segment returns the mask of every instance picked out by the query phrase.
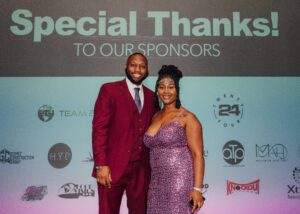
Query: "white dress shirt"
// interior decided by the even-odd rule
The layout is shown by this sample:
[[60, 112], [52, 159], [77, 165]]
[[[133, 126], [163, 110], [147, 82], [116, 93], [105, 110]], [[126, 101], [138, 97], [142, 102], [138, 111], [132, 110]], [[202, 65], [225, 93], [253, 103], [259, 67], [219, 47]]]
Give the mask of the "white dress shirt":
[[135, 93], [135, 92], [134, 88], [140, 88], [139, 93], [140, 98], [142, 107], [143, 109], [144, 101], [144, 97], [143, 88], [142, 84], [138, 85], [133, 84], [126, 76], [126, 83], [130, 93], [134, 101]]

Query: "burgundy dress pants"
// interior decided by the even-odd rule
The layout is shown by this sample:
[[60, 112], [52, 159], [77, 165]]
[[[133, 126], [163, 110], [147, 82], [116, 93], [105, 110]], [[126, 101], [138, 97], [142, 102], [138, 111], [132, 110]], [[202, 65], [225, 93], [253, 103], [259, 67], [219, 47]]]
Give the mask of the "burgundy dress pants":
[[122, 197], [126, 190], [127, 202], [127, 206], [130, 214], [145, 214], [146, 212], [147, 190], [148, 192], [149, 179], [148, 170], [144, 168], [138, 160], [134, 162], [130, 162], [127, 167], [125, 172], [118, 182], [113, 184], [110, 188], [106, 187], [102, 185], [98, 184], [99, 208], [99, 214], [119, 214]]

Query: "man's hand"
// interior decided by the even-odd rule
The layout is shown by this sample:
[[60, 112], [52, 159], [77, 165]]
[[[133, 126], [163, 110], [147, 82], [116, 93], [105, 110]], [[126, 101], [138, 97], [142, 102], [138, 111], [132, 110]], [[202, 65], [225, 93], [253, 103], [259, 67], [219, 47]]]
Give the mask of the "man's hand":
[[108, 166], [104, 166], [102, 167], [101, 168], [101, 169], [96, 170], [97, 178], [97, 182], [98, 182], [104, 186], [108, 186], [106, 187], [111, 188], [111, 183], [112, 181], [111, 176], [111, 172], [109, 167]]

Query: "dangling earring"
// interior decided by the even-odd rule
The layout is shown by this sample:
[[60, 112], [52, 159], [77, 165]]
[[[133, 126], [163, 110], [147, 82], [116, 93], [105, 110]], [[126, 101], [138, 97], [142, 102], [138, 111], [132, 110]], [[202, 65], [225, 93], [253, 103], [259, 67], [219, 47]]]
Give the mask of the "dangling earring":
[[159, 104], [160, 108], [163, 108], [163, 103], [161, 99], [159, 99]]
[[157, 99], [159, 103], [159, 106], [162, 110], [163, 104], [163, 103], [158, 94], [158, 91], [156, 97], [157, 95]]

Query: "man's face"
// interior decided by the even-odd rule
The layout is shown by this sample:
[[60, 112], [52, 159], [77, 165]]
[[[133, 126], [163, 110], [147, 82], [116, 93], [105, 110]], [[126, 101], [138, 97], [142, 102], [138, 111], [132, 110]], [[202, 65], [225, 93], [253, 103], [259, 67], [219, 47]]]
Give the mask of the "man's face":
[[138, 85], [142, 83], [142, 81], [146, 78], [148, 74], [147, 63], [144, 57], [138, 54], [131, 56], [130, 58], [127, 65], [126, 66], [126, 74], [129, 80], [133, 83]]

